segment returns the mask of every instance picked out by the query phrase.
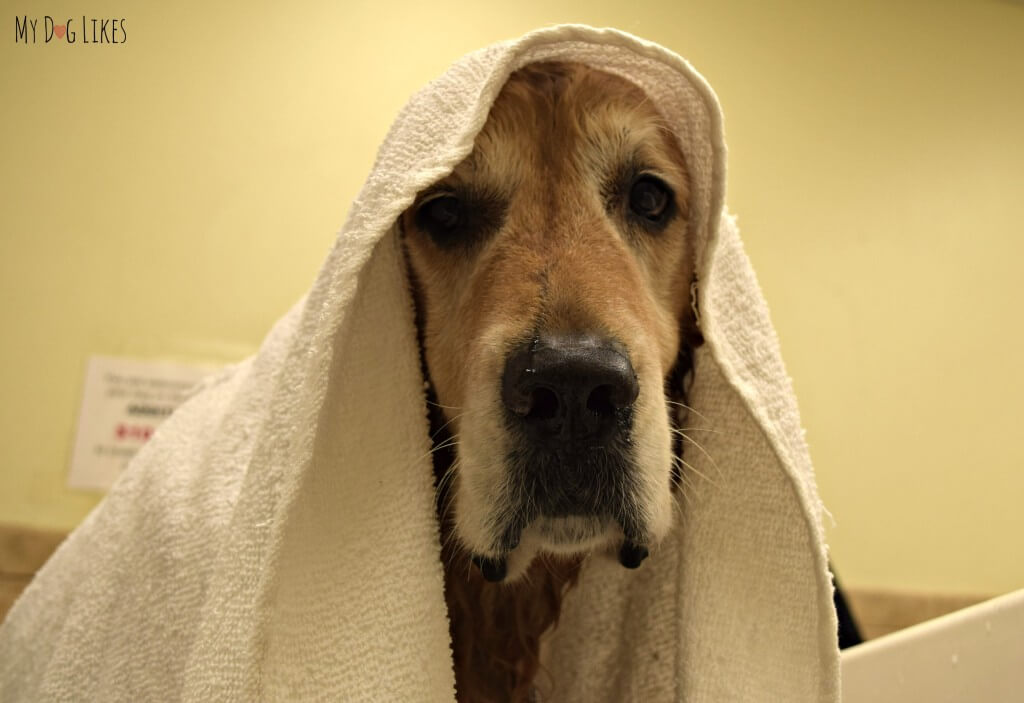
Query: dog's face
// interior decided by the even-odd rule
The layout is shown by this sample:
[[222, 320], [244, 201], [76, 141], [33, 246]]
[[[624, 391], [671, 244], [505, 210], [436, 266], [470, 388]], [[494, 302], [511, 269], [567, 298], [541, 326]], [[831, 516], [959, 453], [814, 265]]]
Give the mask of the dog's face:
[[665, 384], [680, 354], [680, 340], [694, 325], [688, 300], [694, 257], [687, 235], [687, 166], [672, 133], [640, 89], [620, 78], [576, 64], [536, 64], [514, 73], [501, 92], [471, 153], [450, 175], [423, 192], [403, 215], [401, 224], [417, 297], [428, 373], [457, 447], [450, 485], [455, 535], [491, 581], [520, 574], [539, 551], [566, 554], [613, 546], [625, 566], [636, 566], [669, 529], [672, 518], [673, 436]]

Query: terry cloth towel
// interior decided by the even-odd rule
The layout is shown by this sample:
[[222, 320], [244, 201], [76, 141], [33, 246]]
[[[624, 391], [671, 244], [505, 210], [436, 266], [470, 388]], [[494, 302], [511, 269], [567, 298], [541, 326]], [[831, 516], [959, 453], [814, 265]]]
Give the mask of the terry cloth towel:
[[637, 572], [606, 559], [589, 559], [544, 657], [555, 701], [654, 701], [833, 701], [839, 699], [836, 630], [819, 504], [794, 398], [764, 302], [731, 218], [724, 213], [725, 153], [719, 104], [706, 82], [684, 60], [663, 48], [617, 31], [562, 25], [472, 53], [412, 98], [387, 135], [371, 172], [310, 292], [273, 329], [255, 356], [213, 379], [162, 426], [105, 499], [50, 560], [11, 611], [0, 633], [0, 699], [8, 701], [77, 700], [102, 701], [453, 701], [454, 691], [424, 391], [411, 303], [395, 223], [420, 190], [444, 176], [467, 155], [496, 95], [511, 72], [530, 62], [561, 59], [582, 62], [627, 78], [644, 89], [676, 132], [693, 177], [691, 229], [699, 257], [699, 313], [706, 344], [697, 351], [690, 401], [705, 428], [704, 449], [688, 457], [703, 475], [671, 534]]

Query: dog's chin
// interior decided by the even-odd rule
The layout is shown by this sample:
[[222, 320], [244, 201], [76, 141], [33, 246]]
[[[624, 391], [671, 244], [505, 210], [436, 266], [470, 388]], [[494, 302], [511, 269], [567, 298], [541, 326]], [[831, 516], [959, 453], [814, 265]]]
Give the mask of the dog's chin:
[[613, 518], [606, 516], [578, 516], [553, 517], [540, 516], [524, 529], [518, 545], [506, 555], [506, 582], [514, 582], [525, 574], [534, 560], [539, 557], [578, 558], [597, 553], [607, 553], [610, 557], [614, 555], [619, 544], [623, 542], [622, 530]]
[[608, 516], [571, 515], [554, 517], [542, 516], [527, 528], [527, 532], [534, 531], [540, 536], [544, 548], [556, 553], [566, 551], [573, 553], [593, 547], [602, 540], [614, 525], [614, 521]]

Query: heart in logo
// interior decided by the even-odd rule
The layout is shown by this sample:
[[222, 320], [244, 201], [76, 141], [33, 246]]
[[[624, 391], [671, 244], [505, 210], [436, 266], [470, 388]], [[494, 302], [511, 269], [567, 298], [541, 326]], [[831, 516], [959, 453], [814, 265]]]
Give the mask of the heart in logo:
[[65, 34], [66, 30], [66, 25], [54, 25], [54, 32], [58, 38], [63, 38]]

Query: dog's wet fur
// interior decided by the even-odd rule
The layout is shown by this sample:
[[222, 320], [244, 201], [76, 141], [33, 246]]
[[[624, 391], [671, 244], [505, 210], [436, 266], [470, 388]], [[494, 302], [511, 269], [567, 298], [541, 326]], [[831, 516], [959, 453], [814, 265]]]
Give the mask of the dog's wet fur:
[[529, 700], [539, 666], [540, 637], [556, 624], [563, 596], [575, 581], [583, 559], [611, 556], [630, 569], [639, 566], [671, 528], [681, 451], [675, 426], [694, 347], [702, 342], [691, 303], [695, 253], [687, 232], [689, 187], [686, 163], [674, 134], [640, 88], [619, 77], [577, 64], [540, 62], [513, 73], [495, 102], [470, 155], [447, 176], [421, 193], [399, 221], [417, 310], [433, 430], [448, 604], [459, 701]]

